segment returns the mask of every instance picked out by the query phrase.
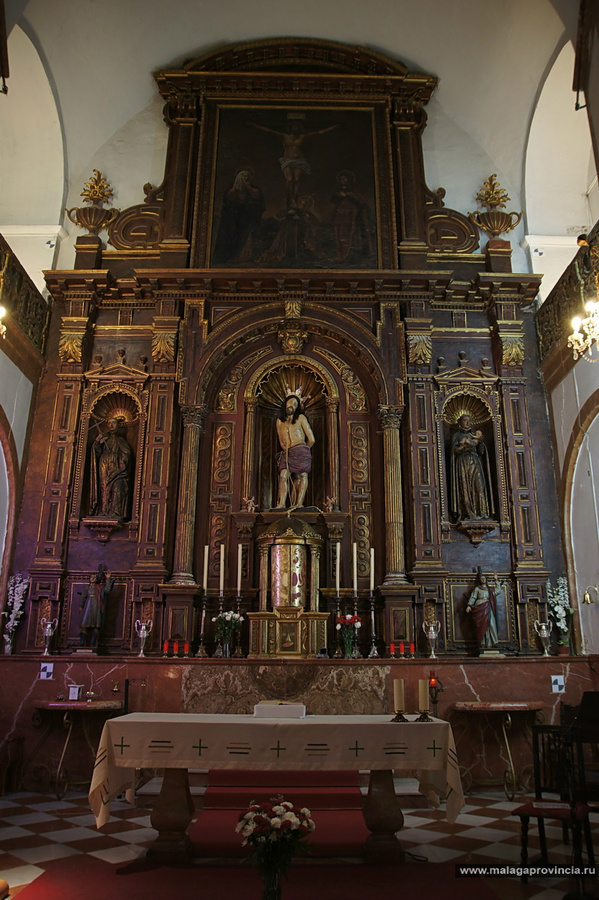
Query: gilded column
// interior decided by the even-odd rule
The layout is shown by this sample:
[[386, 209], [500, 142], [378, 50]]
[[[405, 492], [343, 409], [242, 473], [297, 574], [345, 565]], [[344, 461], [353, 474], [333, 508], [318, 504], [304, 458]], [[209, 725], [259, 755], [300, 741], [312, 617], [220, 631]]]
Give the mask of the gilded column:
[[380, 406], [378, 410], [383, 432], [384, 470], [386, 562], [385, 585], [402, 584], [407, 582], [405, 571], [404, 538], [400, 444], [400, 428], [403, 409], [395, 407]]
[[200, 441], [206, 413], [205, 407], [184, 406], [181, 410], [184, 424], [183, 442], [180, 465], [180, 479], [176, 536], [174, 552], [174, 572], [171, 578], [171, 583], [181, 583], [196, 584], [193, 572], [198, 472]]
[[319, 598], [318, 594], [319, 590], [320, 554], [320, 547], [313, 545], [310, 546], [311, 562], [311, 578], [310, 589], [309, 610], [312, 612], [317, 612], [319, 608]]
[[266, 544], [261, 544], [259, 548], [260, 563], [259, 604], [259, 611], [267, 611], [267, 603], [269, 579], [268, 563], [269, 559], [269, 551], [270, 545]]
[[252, 488], [252, 478], [254, 471], [255, 449], [256, 440], [255, 437], [255, 422], [257, 402], [255, 398], [245, 400], [245, 435], [243, 451], [242, 476], [241, 498], [249, 498], [253, 496], [254, 492]]
[[339, 470], [339, 453], [338, 420], [339, 401], [328, 397], [326, 401], [327, 411], [328, 452], [329, 488], [329, 496], [334, 498], [334, 509], [339, 509], [340, 497]]

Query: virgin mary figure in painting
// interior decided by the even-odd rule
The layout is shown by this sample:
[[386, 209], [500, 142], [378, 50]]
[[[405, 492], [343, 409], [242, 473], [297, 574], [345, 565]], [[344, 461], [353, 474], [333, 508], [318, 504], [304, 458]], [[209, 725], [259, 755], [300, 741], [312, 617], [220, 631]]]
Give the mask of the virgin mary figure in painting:
[[213, 256], [214, 265], [237, 264], [247, 263], [252, 260], [255, 250], [255, 240], [260, 228], [262, 217], [265, 208], [261, 189], [251, 182], [254, 174], [250, 168], [243, 168], [238, 171], [233, 182], [225, 191], [222, 203], [219, 226]]

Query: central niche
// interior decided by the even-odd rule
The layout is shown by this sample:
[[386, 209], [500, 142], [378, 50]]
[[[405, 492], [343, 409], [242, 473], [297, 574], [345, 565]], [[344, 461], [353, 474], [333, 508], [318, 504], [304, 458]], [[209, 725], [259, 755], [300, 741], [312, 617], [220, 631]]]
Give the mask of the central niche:
[[318, 375], [307, 366], [285, 364], [275, 369], [271, 369], [261, 380], [256, 390], [257, 408], [256, 436], [257, 440], [256, 452], [258, 475], [257, 493], [259, 509], [266, 511], [277, 506], [278, 486], [277, 455], [280, 449], [276, 423], [284, 407], [286, 395], [301, 392], [302, 408], [316, 439], [312, 449], [312, 465], [304, 507], [322, 507], [325, 501], [325, 469], [327, 437], [326, 428], [326, 388]]

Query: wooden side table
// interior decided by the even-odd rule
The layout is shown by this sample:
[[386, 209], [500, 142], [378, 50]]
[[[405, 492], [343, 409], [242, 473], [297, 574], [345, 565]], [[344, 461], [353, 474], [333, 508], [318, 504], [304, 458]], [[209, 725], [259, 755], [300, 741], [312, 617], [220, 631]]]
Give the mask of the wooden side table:
[[524, 769], [517, 775], [514, 764], [508, 737], [508, 733], [512, 725], [512, 715], [516, 713], [534, 713], [536, 721], [540, 722], [543, 718], [541, 714], [545, 704], [539, 701], [457, 701], [453, 708], [455, 712], [467, 714], [475, 713], [481, 715], [502, 714], [501, 726], [508, 762], [508, 767], [504, 773], [503, 780], [504, 791], [508, 800], [513, 800], [518, 786], [522, 780]]

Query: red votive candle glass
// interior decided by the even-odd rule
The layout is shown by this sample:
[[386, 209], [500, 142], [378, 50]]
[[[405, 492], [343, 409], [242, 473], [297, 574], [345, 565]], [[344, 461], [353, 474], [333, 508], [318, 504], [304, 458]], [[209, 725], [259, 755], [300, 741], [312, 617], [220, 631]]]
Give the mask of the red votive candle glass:
[[189, 651], [189, 643], [187, 640], [184, 644], [184, 651], [185, 655], [188, 655]]
[[173, 651], [174, 655], [178, 655], [179, 644], [176, 640], [173, 644]]
[[415, 649], [415, 645], [414, 642], [410, 642], [409, 647], [410, 653], [413, 657]]
[[163, 653], [166, 655], [168, 652], [168, 642], [166, 639], [163, 643]]
[[395, 645], [392, 641], [389, 646], [391, 656], [394, 656], [395, 652]]
[[402, 655], [403, 657], [405, 650], [405, 645], [403, 641], [400, 641], [399, 645], [399, 649], [400, 655]]

